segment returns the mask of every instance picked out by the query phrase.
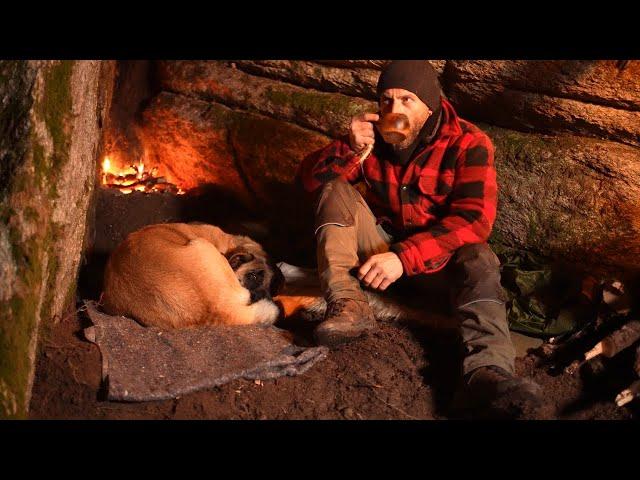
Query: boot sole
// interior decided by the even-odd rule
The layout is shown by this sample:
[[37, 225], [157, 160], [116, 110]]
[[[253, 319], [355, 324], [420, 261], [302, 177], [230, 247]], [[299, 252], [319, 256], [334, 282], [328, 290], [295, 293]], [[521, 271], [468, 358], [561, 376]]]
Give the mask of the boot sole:
[[347, 332], [333, 331], [325, 332], [318, 327], [314, 333], [314, 337], [318, 345], [332, 347], [343, 344], [348, 343], [361, 337], [370, 331], [376, 328], [376, 324], [372, 324], [352, 332]]

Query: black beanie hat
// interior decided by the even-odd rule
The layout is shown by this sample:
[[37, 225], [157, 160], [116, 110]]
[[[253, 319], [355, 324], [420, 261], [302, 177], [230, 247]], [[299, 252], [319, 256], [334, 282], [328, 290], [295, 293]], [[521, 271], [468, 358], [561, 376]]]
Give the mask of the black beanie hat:
[[425, 60], [394, 60], [387, 64], [380, 75], [377, 86], [377, 94], [379, 98], [386, 89], [395, 88], [400, 88], [409, 91], [413, 93], [434, 112], [438, 113], [440, 109], [440, 105], [441, 89], [437, 73], [431, 64]]

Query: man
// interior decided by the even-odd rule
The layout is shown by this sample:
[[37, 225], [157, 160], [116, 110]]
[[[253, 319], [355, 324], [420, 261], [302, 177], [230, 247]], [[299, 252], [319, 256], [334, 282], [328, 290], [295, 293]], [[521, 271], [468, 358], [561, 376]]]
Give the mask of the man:
[[[427, 61], [392, 61], [381, 74], [377, 86], [380, 114], [366, 113], [352, 118], [349, 135], [304, 158], [297, 175], [306, 191], [317, 194], [316, 227], [318, 267], [322, 288], [328, 303], [327, 314], [314, 333], [318, 343], [333, 346], [354, 339], [377, 326], [361, 286], [382, 291], [401, 278], [424, 286], [447, 287], [451, 296], [452, 308], [459, 321], [464, 348], [463, 375], [456, 403], [469, 409], [502, 406], [504, 411], [526, 404], [540, 404], [540, 391], [538, 385], [514, 376], [515, 353], [508, 331], [504, 292], [500, 284], [499, 261], [486, 242], [496, 217], [497, 187], [492, 143], [480, 129], [459, 117], [449, 102], [442, 97], [437, 74]], [[405, 114], [409, 120], [409, 135], [401, 144], [386, 144], [373, 124], [388, 113]], [[366, 183], [366, 201], [352, 185], [361, 181]], [[360, 155], [371, 144], [374, 150], [361, 164]]]

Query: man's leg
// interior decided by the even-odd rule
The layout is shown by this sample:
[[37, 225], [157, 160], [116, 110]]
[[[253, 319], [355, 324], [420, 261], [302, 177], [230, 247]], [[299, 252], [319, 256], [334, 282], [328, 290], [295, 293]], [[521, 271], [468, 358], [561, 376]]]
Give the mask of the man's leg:
[[515, 377], [515, 352], [509, 332], [505, 304], [507, 299], [500, 282], [499, 259], [486, 243], [466, 245], [457, 250], [447, 267], [451, 270], [453, 279], [452, 304], [456, 317], [460, 323], [461, 335], [464, 348], [463, 371], [463, 385], [460, 393], [466, 399], [460, 399], [470, 408], [477, 407], [481, 409], [496, 407], [506, 415], [517, 415], [525, 402], [535, 406], [540, 403], [540, 388], [531, 381]]
[[454, 285], [452, 291], [452, 305], [461, 326], [461, 335], [465, 350], [462, 373], [467, 374], [480, 367], [491, 365], [496, 365], [514, 374], [515, 351], [509, 333], [505, 303], [507, 298], [500, 282], [499, 259], [486, 243], [464, 245], [458, 249], [451, 260]]
[[338, 179], [325, 184], [318, 200], [316, 216], [317, 258], [321, 286], [328, 304], [327, 313], [323, 322], [316, 330], [316, 338], [319, 343], [334, 345], [355, 338], [375, 326], [375, 321], [359, 282], [351, 273], [356, 268], [371, 255], [388, 251], [391, 239], [376, 223], [376, 219], [357, 190], [345, 181]]

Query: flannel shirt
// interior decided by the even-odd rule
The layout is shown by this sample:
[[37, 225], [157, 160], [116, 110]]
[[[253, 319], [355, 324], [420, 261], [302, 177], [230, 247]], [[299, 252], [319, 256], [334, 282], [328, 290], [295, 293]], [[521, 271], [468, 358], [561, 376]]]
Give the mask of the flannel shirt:
[[307, 156], [300, 165], [297, 178], [307, 192], [314, 193], [325, 183], [340, 177], [353, 184], [366, 180], [365, 200], [384, 229], [393, 233], [395, 243], [389, 247], [401, 260], [405, 274], [409, 276], [424, 273], [432, 273], [443, 268], [456, 250], [465, 244], [486, 242], [491, 232], [497, 212], [497, 185], [493, 146], [488, 136], [473, 124], [458, 117], [452, 105], [442, 98], [443, 115], [438, 132], [428, 144], [419, 144], [410, 160], [402, 166], [380, 157], [380, 149], [375, 148], [369, 157], [360, 165], [359, 156], [350, 148], [348, 135], [336, 140], [326, 147]]

